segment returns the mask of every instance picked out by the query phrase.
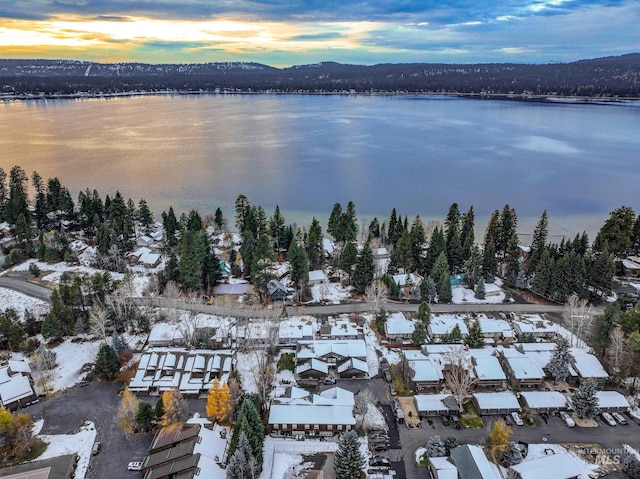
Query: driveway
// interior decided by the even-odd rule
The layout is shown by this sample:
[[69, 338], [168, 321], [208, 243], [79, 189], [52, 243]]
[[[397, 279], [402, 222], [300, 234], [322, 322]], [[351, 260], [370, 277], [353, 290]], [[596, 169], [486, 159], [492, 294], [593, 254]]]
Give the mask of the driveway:
[[44, 418], [42, 433], [53, 435], [75, 433], [79, 426], [88, 420], [95, 423], [97, 434], [96, 441], [103, 443], [100, 453], [92, 457], [86, 478], [100, 479], [109, 477], [115, 479], [142, 479], [142, 472], [127, 472], [128, 461], [141, 460], [146, 456], [153, 434], [144, 434], [128, 435], [119, 427], [118, 410], [122, 398], [116, 394], [121, 384], [112, 384], [92, 382], [84, 387], [75, 386], [57, 396], [27, 407], [22, 410], [36, 419]]

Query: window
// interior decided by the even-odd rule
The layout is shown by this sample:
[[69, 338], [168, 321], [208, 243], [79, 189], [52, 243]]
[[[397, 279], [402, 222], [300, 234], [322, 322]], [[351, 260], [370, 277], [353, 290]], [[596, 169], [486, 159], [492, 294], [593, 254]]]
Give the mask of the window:
[[333, 425], [327, 425], [327, 430], [331, 430], [333, 429]]
[[319, 425], [317, 424], [316, 423], [313, 427], [314, 430], [319, 430]]
[[279, 427], [279, 425], [278, 424], [274, 424], [273, 427], [274, 429], [278, 429]]
[[305, 427], [304, 425], [305, 430], [306, 430], [310, 429], [310, 425], [309, 424], [305, 424]]
[[293, 430], [297, 429], [297, 425], [296, 424], [292, 424], [292, 428]]
[[281, 427], [281, 429], [285, 429], [287, 428], [287, 424], [282, 424]]
[[337, 425], [337, 429], [340, 430], [342, 430], [342, 425]]

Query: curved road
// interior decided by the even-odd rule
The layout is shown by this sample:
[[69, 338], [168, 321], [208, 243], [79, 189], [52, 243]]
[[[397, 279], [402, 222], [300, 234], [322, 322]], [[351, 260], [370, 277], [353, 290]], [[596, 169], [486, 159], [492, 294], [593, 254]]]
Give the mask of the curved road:
[[5, 276], [0, 276], [0, 287], [9, 289], [49, 302], [52, 290], [46, 287], [21, 279]]

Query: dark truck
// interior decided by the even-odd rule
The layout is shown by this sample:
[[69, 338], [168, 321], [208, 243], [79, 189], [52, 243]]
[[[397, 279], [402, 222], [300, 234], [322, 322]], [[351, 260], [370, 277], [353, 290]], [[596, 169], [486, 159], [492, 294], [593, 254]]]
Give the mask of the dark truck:
[[390, 370], [390, 366], [386, 358], [381, 358], [380, 361], [380, 367], [382, 374], [383, 377], [385, 381], [390, 383], [392, 382], [392, 378]]

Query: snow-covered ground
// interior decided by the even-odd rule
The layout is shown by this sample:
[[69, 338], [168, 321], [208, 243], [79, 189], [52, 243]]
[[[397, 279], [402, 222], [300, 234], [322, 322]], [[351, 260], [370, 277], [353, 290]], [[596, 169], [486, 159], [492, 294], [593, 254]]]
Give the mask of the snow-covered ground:
[[9, 289], [0, 288], [0, 310], [3, 311], [10, 308], [14, 309], [18, 314], [21, 320], [23, 320], [25, 311], [28, 310], [36, 316], [47, 313], [50, 308], [46, 302]]
[[333, 304], [338, 304], [343, 300], [350, 298], [349, 288], [345, 288], [339, 283], [327, 283], [323, 284], [317, 284], [312, 286], [311, 289], [312, 298], [314, 303], [325, 302]]
[[[489, 304], [502, 303], [505, 299], [505, 295], [504, 291], [500, 290], [500, 293], [496, 295], [489, 295], [484, 298], [486, 299], [479, 299], [475, 298], [475, 292], [460, 285], [452, 287], [452, 302], [455, 304], [471, 303], [476, 304], [484, 304], [491, 303]], [[499, 287], [488, 283], [486, 286], [488, 290], [490, 286]]]
[[326, 452], [333, 453], [336, 447], [336, 443], [331, 441], [308, 440], [302, 441], [297, 441], [289, 439], [274, 438], [267, 436], [265, 440], [263, 469], [259, 479], [289, 479], [296, 476], [289, 476], [286, 471], [301, 470], [305, 467], [296, 467], [303, 464], [303, 455], [309, 455], [317, 453]]
[[[92, 448], [96, 438], [96, 430], [93, 422], [87, 422], [80, 428], [76, 434], [54, 435], [43, 435], [38, 437], [43, 441], [48, 444], [47, 450], [36, 460], [41, 460], [76, 453], [79, 457], [75, 474], [75, 478], [84, 478], [88, 469]], [[40, 430], [42, 425], [37, 423], [34, 426], [34, 430]]]
[[[103, 270], [81, 265], [71, 265], [65, 262], [51, 263], [43, 262], [33, 259], [31, 259], [13, 267], [7, 271], [24, 272], [28, 271], [31, 264], [36, 264], [43, 273], [42, 281], [58, 284], [63, 273], [67, 272], [69, 273], [93, 275], [96, 273], [102, 273]], [[146, 275], [147, 270], [142, 270], [138, 269], [134, 270], [132, 293], [136, 296], [142, 296], [150, 281], [150, 276]], [[124, 273], [109, 272], [113, 280], [122, 280], [124, 277]]]

